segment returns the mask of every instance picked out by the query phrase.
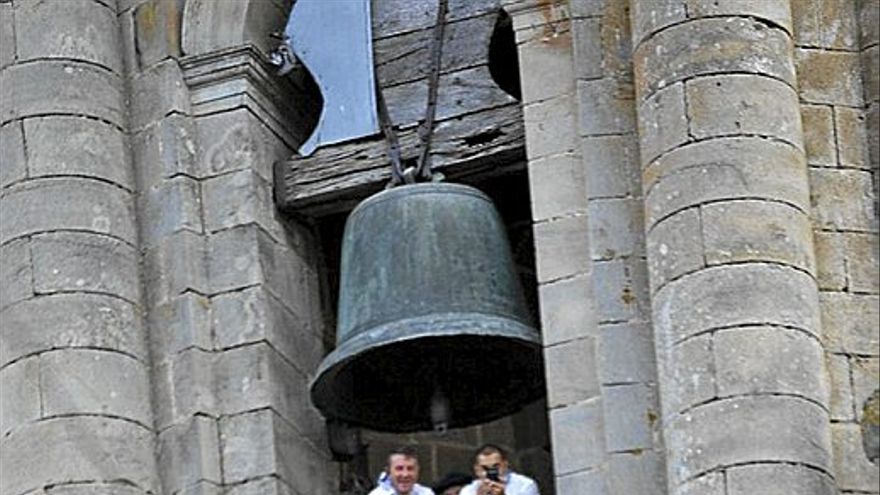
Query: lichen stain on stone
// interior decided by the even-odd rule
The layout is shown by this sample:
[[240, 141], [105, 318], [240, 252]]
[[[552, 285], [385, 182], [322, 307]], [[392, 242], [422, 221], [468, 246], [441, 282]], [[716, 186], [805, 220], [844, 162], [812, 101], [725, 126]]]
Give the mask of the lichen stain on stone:
[[621, 299], [625, 304], [629, 305], [635, 302], [636, 298], [633, 293], [632, 289], [630, 287], [626, 287], [622, 290]]
[[860, 422], [863, 446], [866, 455], [871, 463], [878, 464], [880, 461], [880, 389], [876, 389], [869, 399], [867, 399], [864, 404], [862, 418]]
[[571, 45], [571, 32], [570, 17], [567, 10], [567, 3], [560, 0], [538, 0], [538, 8], [545, 21], [542, 34], [541, 41], [550, 46], [570, 49]]

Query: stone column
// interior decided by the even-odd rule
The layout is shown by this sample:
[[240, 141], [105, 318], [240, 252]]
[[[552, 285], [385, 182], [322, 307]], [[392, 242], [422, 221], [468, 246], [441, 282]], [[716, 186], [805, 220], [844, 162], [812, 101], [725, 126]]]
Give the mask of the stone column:
[[647, 245], [664, 435], [668, 453], [667, 471], [670, 494], [749, 494], [767, 486], [784, 487], [788, 493], [832, 493], [828, 386], [821, 342], [808, 183], [792, 49], [790, 8], [787, 1], [745, 1], [737, 2], [632, 0], [631, 9]]
[[96, 490], [131, 495], [159, 492], [154, 459], [153, 418], [150, 405], [149, 361], [143, 324], [132, 167], [126, 141], [126, 108], [115, 1], [75, 0], [20, 0], [0, 3], [0, 229], [0, 390], [0, 494], [36, 493], [50, 485], [60, 491], [69, 485], [78, 492]]

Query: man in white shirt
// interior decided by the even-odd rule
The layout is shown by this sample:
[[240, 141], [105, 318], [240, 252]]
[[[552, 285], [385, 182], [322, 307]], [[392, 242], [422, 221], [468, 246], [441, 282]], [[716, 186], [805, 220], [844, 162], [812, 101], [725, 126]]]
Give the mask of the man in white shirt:
[[477, 450], [474, 459], [474, 473], [477, 479], [461, 490], [460, 495], [540, 495], [537, 485], [533, 480], [525, 476], [512, 472], [509, 468], [506, 451], [495, 445], [487, 444]]
[[417, 453], [412, 446], [402, 446], [389, 453], [386, 469], [380, 476], [378, 486], [368, 495], [435, 495], [431, 489], [418, 484], [419, 474], [419, 466]]

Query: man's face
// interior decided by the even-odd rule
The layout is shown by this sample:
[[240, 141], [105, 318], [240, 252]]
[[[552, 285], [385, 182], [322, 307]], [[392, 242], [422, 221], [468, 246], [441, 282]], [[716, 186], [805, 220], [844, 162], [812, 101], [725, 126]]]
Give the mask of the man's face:
[[418, 481], [419, 471], [418, 461], [414, 458], [399, 454], [390, 455], [389, 462], [389, 472], [392, 486], [401, 494], [410, 494], [416, 482]]
[[494, 453], [490, 454], [477, 456], [477, 462], [474, 467], [475, 475], [480, 478], [485, 478], [486, 474], [486, 468], [497, 468], [500, 477], [503, 479], [507, 476], [508, 462], [498, 453]]
[[463, 488], [463, 486], [456, 486], [445, 489], [440, 495], [459, 495], [460, 492]]

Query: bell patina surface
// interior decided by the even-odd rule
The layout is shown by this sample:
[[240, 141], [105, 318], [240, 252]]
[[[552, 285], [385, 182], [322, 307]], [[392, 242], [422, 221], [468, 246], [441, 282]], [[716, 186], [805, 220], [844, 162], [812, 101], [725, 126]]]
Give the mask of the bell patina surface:
[[327, 417], [382, 431], [402, 432], [467, 426], [502, 417], [543, 396], [544, 388], [540, 338], [529, 317], [500, 217], [489, 198], [471, 186], [443, 183], [423, 183], [390, 188], [365, 200], [348, 216], [343, 241], [336, 349], [321, 363], [311, 390], [313, 402]]

